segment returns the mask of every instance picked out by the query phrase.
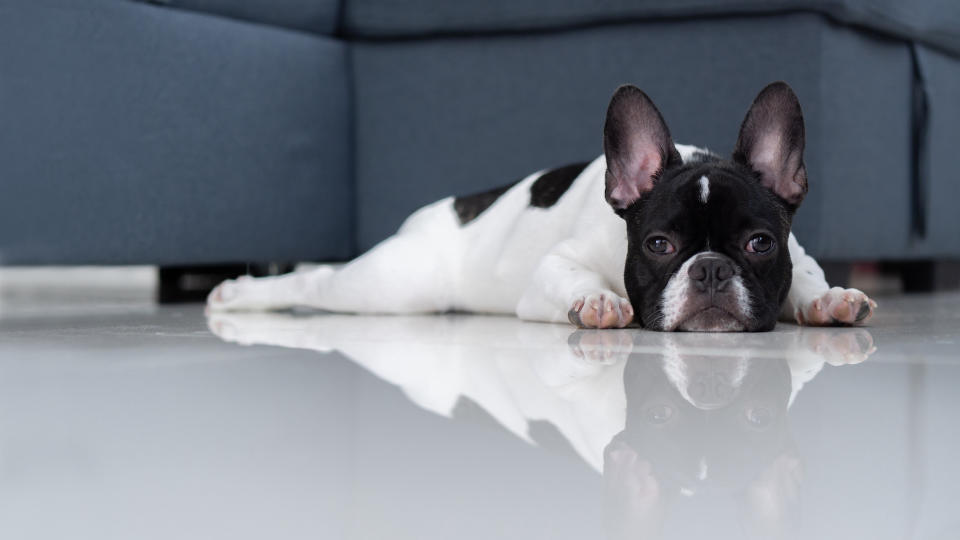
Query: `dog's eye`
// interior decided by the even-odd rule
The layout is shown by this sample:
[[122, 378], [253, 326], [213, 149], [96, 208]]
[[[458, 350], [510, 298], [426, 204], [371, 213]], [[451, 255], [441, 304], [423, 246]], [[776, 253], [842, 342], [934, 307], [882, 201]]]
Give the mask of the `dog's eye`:
[[644, 412], [647, 420], [650, 424], [661, 425], [668, 423], [674, 418], [674, 408], [666, 404], [654, 404], [646, 409]]
[[647, 240], [647, 247], [650, 252], [659, 255], [664, 255], [673, 253], [677, 250], [670, 241], [663, 237], [654, 237]]
[[769, 252], [773, 249], [775, 242], [770, 236], [759, 234], [752, 237], [748, 242], [745, 248], [746, 251], [751, 253], [764, 254]]
[[763, 407], [750, 407], [744, 410], [744, 415], [749, 425], [754, 428], [763, 429], [767, 427], [774, 419], [774, 413], [770, 409]]

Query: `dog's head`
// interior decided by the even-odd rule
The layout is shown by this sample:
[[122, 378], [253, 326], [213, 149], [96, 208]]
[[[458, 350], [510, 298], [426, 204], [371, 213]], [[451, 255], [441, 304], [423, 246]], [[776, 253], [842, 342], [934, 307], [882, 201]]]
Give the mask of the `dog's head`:
[[638, 321], [647, 328], [670, 331], [771, 331], [791, 284], [792, 266], [787, 245], [793, 215], [808, 189], [803, 157], [804, 127], [799, 101], [788, 85], [779, 81], [763, 88], [745, 117], [731, 160], [701, 154], [684, 162], [661, 115], [650, 99], [635, 86], [623, 86], [612, 96], [603, 136], [606, 162], [606, 200], [627, 223], [628, 249], [625, 270], [626, 289]]

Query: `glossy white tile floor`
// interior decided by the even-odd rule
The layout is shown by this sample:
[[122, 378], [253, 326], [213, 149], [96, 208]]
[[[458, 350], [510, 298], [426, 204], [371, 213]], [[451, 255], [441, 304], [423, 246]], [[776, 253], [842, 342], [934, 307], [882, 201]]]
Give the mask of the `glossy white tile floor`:
[[359, 317], [333, 315], [232, 315], [206, 320], [200, 306], [156, 307], [149, 302], [149, 273], [77, 280], [40, 280], [0, 271], [0, 539], [522, 539], [649, 538], [960, 539], [960, 313], [960, 294], [885, 298], [870, 328], [810, 330], [783, 324], [774, 333], [726, 335], [664, 334], [635, 330], [590, 332], [489, 316]]

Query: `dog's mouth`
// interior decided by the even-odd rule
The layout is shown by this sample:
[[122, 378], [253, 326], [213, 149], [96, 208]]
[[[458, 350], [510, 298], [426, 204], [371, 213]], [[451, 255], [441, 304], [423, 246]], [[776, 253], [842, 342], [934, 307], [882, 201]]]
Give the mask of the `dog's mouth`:
[[745, 331], [746, 325], [738, 316], [716, 305], [711, 305], [691, 315], [677, 325], [676, 330], [694, 332], [740, 332]]

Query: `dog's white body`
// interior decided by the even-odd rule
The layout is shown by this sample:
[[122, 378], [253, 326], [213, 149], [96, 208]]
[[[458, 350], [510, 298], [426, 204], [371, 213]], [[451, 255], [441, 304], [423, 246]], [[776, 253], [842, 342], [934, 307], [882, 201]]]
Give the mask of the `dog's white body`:
[[[597, 320], [613, 313], [623, 326], [633, 317], [623, 281], [628, 238], [624, 222], [603, 199], [606, 162], [602, 156], [590, 163], [556, 203], [548, 208], [530, 207], [530, 187], [545, 171], [534, 173], [513, 186], [477, 217], [461, 226], [452, 196], [419, 209], [406, 220], [396, 234], [345, 266], [326, 266], [282, 276], [225, 282], [212, 293], [207, 305], [214, 310], [267, 310], [303, 306], [339, 312], [370, 313], [420, 313], [456, 310], [483, 313], [514, 314], [528, 321], [565, 322], [574, 305], [595, 306]], [[842, 305], [871, 301], [857, 289], [830, 289], [816, 260], [806, 254], [791, 233], [788, 246], [793, 264], [793, 282], [781, 316], [815, 324], [852, 323], [857, 310]], [[677, 272], [662, 299], [665, 318], [684, 295], [690, 281], [685, 272]], [[699, 149], [693, 146], [675, 145], [685, 162]], [[705, 180], [703, 198], [709, 197], [709, 179]]]

